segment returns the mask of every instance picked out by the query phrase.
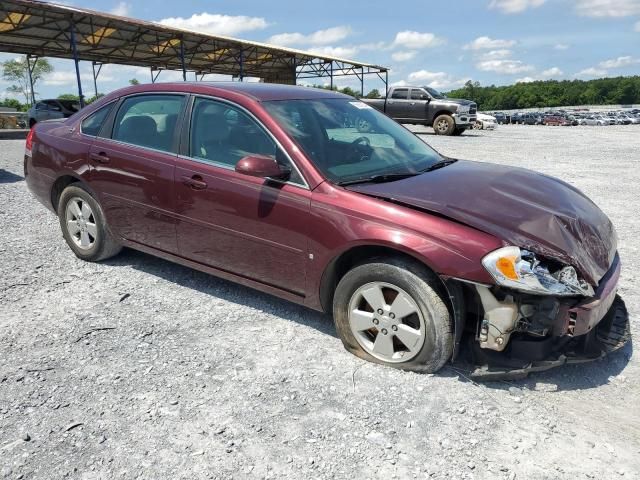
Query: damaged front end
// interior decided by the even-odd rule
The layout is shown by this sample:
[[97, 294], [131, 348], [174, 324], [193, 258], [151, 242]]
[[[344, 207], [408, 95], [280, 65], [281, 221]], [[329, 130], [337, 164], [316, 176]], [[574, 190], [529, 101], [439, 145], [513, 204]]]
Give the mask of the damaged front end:
[[480, 366], [471, 374], [477, 378], [492, 379], [522, 377], [533, 371], [545, 370], [562, 364], [596, 359], [623, 346], [630, 337], [628, 319], [624, 303], [616, 295], [621, 263], [616, 255], [613, 263], [596, 288], [580, 278], [573, 267], [564, 265], [556, 261], [538, 258], [534, 253], [514, 247], [505, 247], [489, 254], [483, 260], [483, 265], [495, 280], [496, 285], [473, 284], [466, 287], [471, 313], [476, 319], [474, 331], [467, 334], [471, 344], [472, 363]]

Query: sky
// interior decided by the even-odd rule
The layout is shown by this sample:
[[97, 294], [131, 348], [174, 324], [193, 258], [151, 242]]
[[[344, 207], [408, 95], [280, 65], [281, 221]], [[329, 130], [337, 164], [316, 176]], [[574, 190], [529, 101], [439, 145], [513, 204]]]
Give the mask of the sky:
[[[445, 91], [460, 87], [468, 80], [477, 81], [482, 85], [503, 85], [543, 79], [583, 79], [640, 74], [640, 0], [459, 0], [444, 2], [405, 0], [397, 3], [387, 0], [350, 1], [324, 0], [320, 2], [264, 0], [182, 0], [178, 2], [163, 2], [156, 0], [116, 1], [110, 0], [65, 1], [72, 5], [185, 28], [317, 52], [390, 67], [390, 85], [412, 84], [427, 85]], [[35, 88], [40, 99], [76, 92], [73, 62], [69, 60], [51, 60], [56, 70]], [[132, 77], [144, 83], [150, 81], [149, 69], [108, 65], [103, 68], [98, 81], [99, 92], [106, 93], [126, 85]], [[83, 88], [88, 96], [94, 93], [90, 62], [81, 62]], [[384, 84], [373, 75], [365, 80], [365, 91], [375, 88], [382, 89]], [[181, 72], [162, 72], [157, 81], [181, 80]], [[359, 86], [358, 79], [345, 77], [335, 81], [338, 86]], [[8, 83], [0, 80], [0, 95], [5, 96]], [[0, 61], [16, 57], [11, 54], [0, 54]]]

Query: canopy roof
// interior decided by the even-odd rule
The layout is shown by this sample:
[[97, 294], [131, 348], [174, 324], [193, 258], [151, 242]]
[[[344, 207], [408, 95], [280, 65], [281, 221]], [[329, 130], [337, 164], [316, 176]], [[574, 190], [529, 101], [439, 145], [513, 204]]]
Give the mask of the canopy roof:
[[[376, 74], [385, 82], [387, 68], [346, 59], [205, 33], [196, 32], [154, 23], [69, 6], [29, 0], [0, 0], [0, 51], [43, 57], [72, 58], [100, 63], [111, 63], [149, 67], [155, 70], [182, 70], [205, 74], [211, 73], [231, 75], [237, 77], [259, 77], [273, 83], [295, 83], [296, 79], [327, 76], [357, 75], [361, 81], [365, 74]], [[74, 58], [74, 42], [77, 54]]]

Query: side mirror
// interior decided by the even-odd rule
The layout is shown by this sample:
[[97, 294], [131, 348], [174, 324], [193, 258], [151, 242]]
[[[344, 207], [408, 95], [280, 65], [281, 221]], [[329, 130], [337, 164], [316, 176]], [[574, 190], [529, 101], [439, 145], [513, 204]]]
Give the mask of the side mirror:
[[291, 172], [289, 169], [278, 164], [274, 158], [265, 156], [254, 155], [250, 155], [239, 160], [235, 167], [236, 172], [255, 177], [264, 178], [269, 178], [285, 180], [290, 176]]

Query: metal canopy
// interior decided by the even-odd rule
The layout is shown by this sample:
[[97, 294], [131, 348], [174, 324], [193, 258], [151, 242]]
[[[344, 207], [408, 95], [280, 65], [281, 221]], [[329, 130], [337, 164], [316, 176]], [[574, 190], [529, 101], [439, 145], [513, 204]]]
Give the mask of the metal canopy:
[[152, 79], [162, 70], [182, 70], [185, 81], [188, 70], [199, 76], [207, 74], [219, 74], [230, 75], [241, 80], [245, 77], [258, 77], [272, 83], [295, 84], [297, 79], [330, 77], [332, 86], [334, 76], [356, 75], [360, 81], [363, 90], [364, 75], [377, 75], [386, 85], [388, 78], [387, 68], [319, 54], [191, 31], [69, 6], [29, 0], [0, 0], [0, 51], [23, 54], [33, 57], [50, 57], [75, 59], [78, 74], [78, 60], [92, 61], [95, 67], [106, 63], [123, 64], [150, 68]]

